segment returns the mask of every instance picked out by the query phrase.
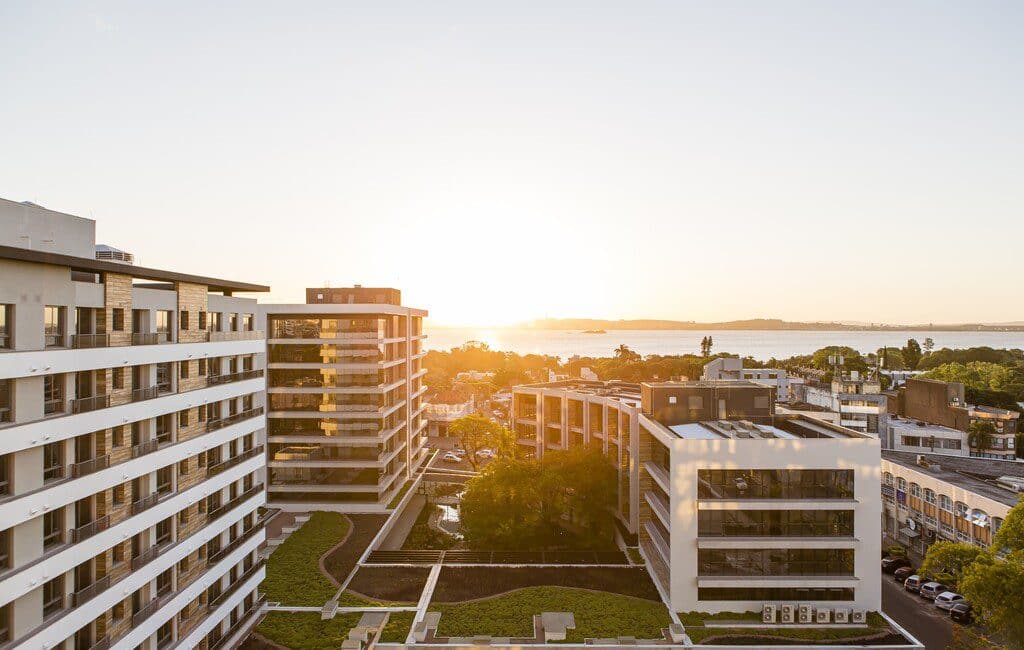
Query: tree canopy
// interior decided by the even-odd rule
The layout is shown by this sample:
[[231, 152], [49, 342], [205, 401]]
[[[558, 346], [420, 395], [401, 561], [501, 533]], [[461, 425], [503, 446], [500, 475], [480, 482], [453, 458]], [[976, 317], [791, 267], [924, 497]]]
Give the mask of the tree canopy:
[[467, 453], [467, 459], [473, 468], [477, 468], [479, 462], [477, 451], [486, 448], [492, 448], [497, 455], [512, 458], [516, 456], [518, 449], [518, 445], [512, 432], [507, 428], [485, 416], [477, 414], [471, 414], [457, 419], [449, 425], [449, 435], [457, 439]]
[[924, 374], [923, 377], [945, 381], [962, 383], [967, 387], [979, 392], [994, 391], [1006, 393], [1013, 396], [1016, 400], [1024, 399], [1024, 370], [1015, 366], [1000, 365], [996, 363], [983, 361], [971, 361], [966, 363], [954, 362], [941, 365], [933, 368]]

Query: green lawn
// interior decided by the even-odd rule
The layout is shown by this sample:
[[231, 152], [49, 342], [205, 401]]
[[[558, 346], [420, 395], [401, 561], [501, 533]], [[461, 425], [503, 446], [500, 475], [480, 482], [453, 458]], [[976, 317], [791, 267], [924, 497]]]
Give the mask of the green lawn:
[[389, 619], [382, 632], [380, 640], [381, 643], [405, 643], [407, 637], [412, 625], [415, 616], [415, 612], [391, 612]]
[[321, 621], [319, 612], [290, 612], [270, 611], [256, 629], [259, 634], [276, 643], [292, 650], [336, 650], [347, 637], [350, 630], [358, 624], [361, 615], [357, 613], [351, 614], [338, 614], [335, 618]]
[[388, 509], [392, 510], [397, 507], [398, 504], [408, 491], [414, 482], [415, 479], [408, 479], [405, 483], [392, 499], [388, 505]]
[[508, 637], [529, 637], [533, 635], [532, 616], [544, 612], [574, 612], [577, 629], [568, 631], [566, 641], [582, 643], [584, 638], [601, 637], [634, 636], [638, 638], [662, 638], [662, 629], [670, 626], [671, 620], [664, 606], [659, 602], [608, 593], [561, 587], [530, 587], [482, 600], [458, 603], [432, 603], [429, 609], [442, 613], [437, 634], [445, 637], [485, 635]]
[[780, 626], [769, 629], [747, 628], [712, 628], [703, 626], [705, 621], [740, 621], [761, 622], [760, 612], [721, 612], [713, 614], [702, 612], [680, 612], [678, 615], [693, 643], [700, 643], [706, 639], [719, 635], [770, 636], [801, 640], [818, 640], [854, 638], [873, 635], [890, 629], [882, 617], [874, 611], [867, 614], [868, 627], [826, 628], [792, 628]]
[[338, 588], [319, 570], [319, 558], [343, 539], [348, 532], [351, 523], [339, 513], [314, 512], [309, 520], [290, 536], [273, 552], [268, 561], [266, 576], [262, 587], [269, 601], [294, 606], [321, 606], [333, 597]]

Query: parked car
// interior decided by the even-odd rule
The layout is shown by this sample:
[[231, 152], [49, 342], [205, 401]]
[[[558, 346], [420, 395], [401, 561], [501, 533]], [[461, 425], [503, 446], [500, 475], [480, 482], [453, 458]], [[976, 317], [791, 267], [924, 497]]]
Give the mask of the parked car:
[[482, 459], [487, 458], [494, 458], [496, 454], [494, 451], [488, 448], [482, 448], [476, 452], [477, 457]]
[[943, 610], [950, 610], [954, 605], [964, 601], [964, 596], [955, 592], [945, 591], [937, 596], [934, 601], [935, 606]]
[[930, 581], [921, 585], [918, 594], [923, 598], [934, 601], [935, 598], [944, 592], [948, 591], [948, 587], [945, 585], [934, 581]]
[[464, 448], [460, 447], [457, 447], [452, 450], [452, 453], [462, 456], [465, 456], [467, 452]]
[[919, 591], [923, 581], [919, 575], [915, 574], [910, 576], [905, 580], [904, 585], [905, 590], [912, 593], [919, 593]]
[[911, 561], [905, 557], [887, 557], [881, 561], [881, 568], [884, 573], [893, 573], [896, 569], [906, 567], [912, 566]]
[[964, 624], [969, 624], [973, 622], [973, 616], [972, 607], [970, 603], [966, 601], [961, 601], [953, 604], [949, 611], [950, 617], [953, 621]]
[[916, 569], [912, 567], [902, 567], [897, 569], [896, 569], [893, 575], [894, 580], [898, 583], [903, 584], [906, 580], [908, 578], [916, 573]]
[[443, 455], [442, 459], [447, 462], [458, 463], [463, 461], [462, 457], [457, 454], [453, 452], [449, 451]]

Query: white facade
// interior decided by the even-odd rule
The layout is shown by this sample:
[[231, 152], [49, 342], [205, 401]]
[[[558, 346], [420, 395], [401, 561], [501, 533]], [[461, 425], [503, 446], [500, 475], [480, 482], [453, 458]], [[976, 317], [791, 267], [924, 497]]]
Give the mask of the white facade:
[[776, 400], [780, 402], [789, 402], [793, 397], [790, 390], [790, 379], [786, 370], [770, 368], [743, 368], [743, 359], [730, 357], [722, 357], [711, 360], [704, 366], [702, 380], [709, 381], [732, 380], [746, 380], [774, 386], [776, 390]]
[[[255, 300], [209, 293], [206, 281], [226, 287], [235, 283], [143, 268], [143, 280], [164, 282], [159, 288], [132, 287], [132, 266], [120, 264], [116, 272], [92, 259], [94, 222], [0, 199], [1, 244], [21, 249], [0, 254], [0, 642], [5, 648], [208, 647], [252, 625], [261, 603], [257, 588], [265, 573], [256, 550], [265, 538], [258, 508], [264, 504], [262, 334], [242, 326], [253, 323]], [[54, 263], [53, 258], [25, 259], [24, 250], [75, 256]]]
[[923, 452], [960, 456], [970, 456], [967, 433], [953, 428], [932, 424], [909, 418], [890, 415], [887, 419], [883, 440], [885, 449], [918, 453]]
[[878, 435], [881, 421], [887, 412], [887, 397], [880, 392], [879, 383], [857, 378], [832, 381], [831, 389], [805, 384], [799, 387], [798, 392], [799, 400], [815, 406], [822, 407], [840, 414], [840, 425], [863, 433]]

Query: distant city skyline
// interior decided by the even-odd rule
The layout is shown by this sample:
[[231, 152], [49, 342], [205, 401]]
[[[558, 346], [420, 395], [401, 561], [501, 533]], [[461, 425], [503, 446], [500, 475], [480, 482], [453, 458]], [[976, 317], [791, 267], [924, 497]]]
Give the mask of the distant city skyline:
[[653, 2], [607, 7], [567, 3], [517, 3], [501, 7], [464, 3], [351, 5], [316, 1], [281, 10], [269, 4], [152, 6], [122, 3], [60, 7], [13, 1], [0, 7], [0, 20], [13, 27], [0, 44], [0, 84], [9, 91], [0, 106], [5, 146], [0, 161], [0, 196], [96, 219], [98, 241], [133, 252], [139, 264], [269, 283], [271, 302], [301, 301], [306, 285], [397, 286], [406, 304], [430, 310], [430, 324], [475, 327], [509, 325], [540, 318], [668, 319], [706, 322], [759, 318], [901, 324], [1020, 322], [1019, 248], [1024, 190], [1020, 178], [1024, 6], [993, 1], [963, 5], [787, 2], [716, 5]]

